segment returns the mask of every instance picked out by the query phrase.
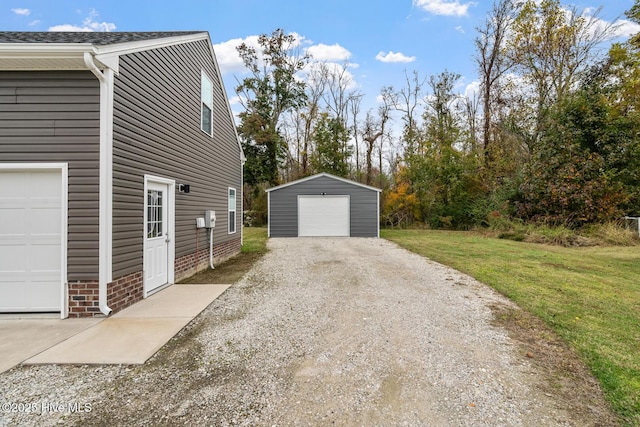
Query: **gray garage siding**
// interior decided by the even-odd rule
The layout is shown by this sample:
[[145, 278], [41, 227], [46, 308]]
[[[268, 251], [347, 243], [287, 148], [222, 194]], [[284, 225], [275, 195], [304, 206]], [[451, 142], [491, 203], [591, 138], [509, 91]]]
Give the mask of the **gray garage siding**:
[[322, 193], [329, 195], [350, 195], [350, 237], [377, 237], [379, 224], [378, 213], [378, 192], [372, 189], [333, 178], [329, 176], [319, 176], [269, 191], [269, 220], [271, 237], [298, 237], [298, 195], [318, 195]]
[[[195, 218], [203, 216], [204, 210], [215, 209], [218, 220], [214, 235], [214, 245], [239, 238], [241, 222], [241, 181], [240, 152], [222, 85], [212, 62], [207, 40], [183, 44], [126, 55], [120, 58], [120, 75], [116, 77], [114, 101], [114, 169], [113, 278], [142, 270], [143, 232], [143, 195], [144, 173], [171, 179], [190, 185], [190, 194], [176, 193], [176, 258], [193, 253], [196, 239]], [[200, 95], [201, 69], [204, 69], [214, 85], [213, 138], [201, 130]], [[227, 234], [227, 187], [236, 188], [236, 234]], [[202, 229], [199, 236], [201, 249], [206, 244], [207, 232]]]
[[99, 135], [99, 82], [93, 74], [87, 71], [18, 71], [0, 71], [0, 162], [12, 163], [35, 162], [68, 163], [68, 281], [98, 279]]

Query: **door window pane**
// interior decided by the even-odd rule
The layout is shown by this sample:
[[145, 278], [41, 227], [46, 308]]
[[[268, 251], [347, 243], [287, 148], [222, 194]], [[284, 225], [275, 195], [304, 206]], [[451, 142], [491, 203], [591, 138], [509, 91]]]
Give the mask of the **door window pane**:
[[147, 199], [148, 197], [147, 220], [147, 238], [153, 238], [162, 236], [163, 232], [162, 222], [163, 220], [162, 216], [163, 200], [163, 192], [156, 190], [148, 190]]

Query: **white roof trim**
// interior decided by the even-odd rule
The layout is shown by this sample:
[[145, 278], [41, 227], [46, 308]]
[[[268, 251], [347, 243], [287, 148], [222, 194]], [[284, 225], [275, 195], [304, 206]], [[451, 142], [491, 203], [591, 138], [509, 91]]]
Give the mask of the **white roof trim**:
[[92, 51], [94, 54], [96, 51], [93, 45], [89, 43], [0, 43], [0, 53], [21, 56], [37, 56], [40, 54], [59, 54]]
[[119, 73], [119, 57], [122, 55], [171, 46], [209, 38], [208, 33], [204, 32], [201, 32], [192, 34], [180, 36], [173, 36], [139, 41], [118, 43], [100, 46], [95, 46], [96, 52], [96, 59], [112, 68], [117, 73]]
[[[50, 43], [46, 44], [42, 43], [33, 44], [15, 43], [0, 43], [0, 69], [5, 70], [62, 70], [66, 69], [73, 70], [86, 69], [84, 62], [84, 54], [89, 53], [95, 56], [96, 50], [92, 44], [70, 44]], [[97, 65], [103, 69], [107, 67], [99, 61]]]
[[238, 134], [234, 115], [229, 102], [229, 98], [223, 81], [220, 69], [214, 49], [210, 38], [207, 33], [206, 39], [214, 63], [217, 76], [222, 88], [224, 99], [226, 100], [226, 104], [230, 119], [233, 125], [234, 132], [238, 146], [240, 151], [241, 161], [244, 166], [246, 161], [246, 157]]
[[[105, 45], [96, 45], [89, 43], [0, 43], [0, 60], [31, 60], [25, 68], [20, 67], [14, 68], [5, 68], [0, 65], [0, 69], [79, 69], [76, 62], [70, 62], [78, 59], [82, 60], [85, 52], [91, 53], [97, 61], [100, 69], [110, 68], [117, 74], [119, 70], [119, 57], [122, 55], [205, 39], [209, 40], [208, 32], [199, 32], [193, 34], [165, 37], [138, 41], [117, 43]], [[38, 67], [33, 65], [37, 60], [41, 60], [43, 65]]]
[[287, 183], [265, 190], [266, 192], [270, 192], [311, 180], [322, 177], [326, 177], [340, 181], [349, 184], [361, 187], [373, 191], [382, 192], [382, 190], [378, 188], [359, 183], [348, 179], [343, 178], [327, 173], [321, 173], [307, 177], [294, 181]]

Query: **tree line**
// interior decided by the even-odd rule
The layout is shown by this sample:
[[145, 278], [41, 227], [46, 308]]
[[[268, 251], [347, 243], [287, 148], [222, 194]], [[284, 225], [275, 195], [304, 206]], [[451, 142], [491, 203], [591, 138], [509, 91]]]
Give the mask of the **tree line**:
[[[249, 73], [235, 89], [243, 104], [238, 130], [247, 160], [245, 167], [245, 205], [256, 222], [266, 221], [265, 188], [324, 171], [383, 189], [381, 217], [387, 226], [425, 225], [461, 229], [508, 220], [543, 223], [577, 228], [594, 223], [613, 221], [626, 214], [640, 214], [640, 34], [602, 50], [617, 28], [598, 18], [599, 11], [589, 13], [562, 5], [558, 0], [496, 0], [482, 24], [476, 28], [474, 60], [478, 71], [479, 91], [467, 96], [455, 92], [462, 76], [449, 70], [425, 77], [419, 71], [405, 72], [404, 87], [382, 87], [377, 109], [361, 110], [362, 93], [354, 86], [348, 65], [317, 63], [298, 46], [294, 37], [279, 29], [259, 37], [259, 50], [243, 43], [237, 49]], [[625, 14], [632, 21], [640, 24], [640, 0]]]

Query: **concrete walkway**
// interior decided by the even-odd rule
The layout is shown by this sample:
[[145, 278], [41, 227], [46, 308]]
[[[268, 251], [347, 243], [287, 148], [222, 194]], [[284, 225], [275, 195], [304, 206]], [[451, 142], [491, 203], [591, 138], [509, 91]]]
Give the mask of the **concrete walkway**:
[[162, 346], [227, 289], [231, 285], [173, 285], [108, 318], [76, 319], [9, 319], [0, 321], [0, 353], [2, 361], [0, 373], [20, 363], [29, 364], [142, 364], [158, 351]]

